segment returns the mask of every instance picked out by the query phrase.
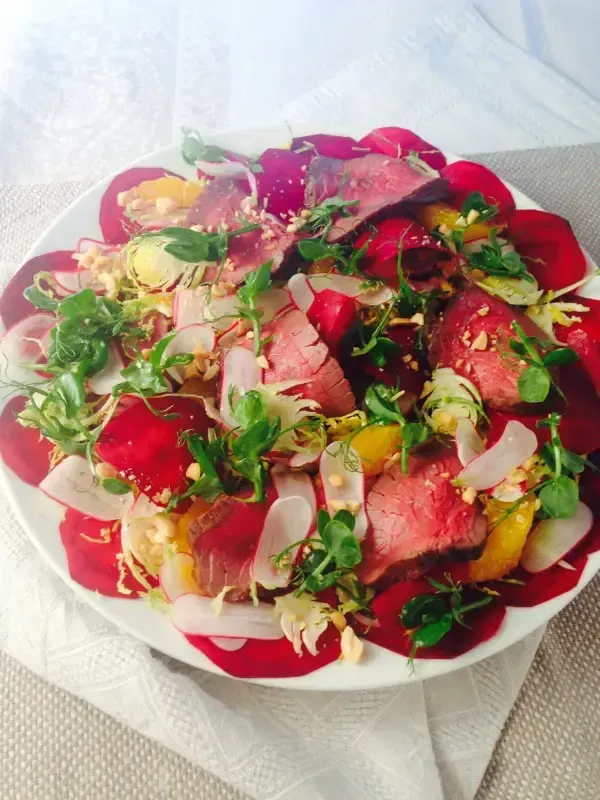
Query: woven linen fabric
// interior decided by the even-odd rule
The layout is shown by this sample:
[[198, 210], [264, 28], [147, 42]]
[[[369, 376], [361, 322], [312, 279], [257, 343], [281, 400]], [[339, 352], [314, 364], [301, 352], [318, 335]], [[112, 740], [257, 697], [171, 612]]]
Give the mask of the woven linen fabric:
[[[169, 800], [220, 800], [224, 798], [330, 798], [343, 791], [345, 798], [361, 797], [464, 800], [473, 797], [540, 637], [536, 636], [473, 668], [420, 685], [376, 692], [302, 694], [249, 686], [210, 676], [152, 655], [145, 646], [116, 631], [80, 602], [43, 564], [6, 509], [0, 532], [0, 577], [4, 591], [0, 611], [0, 647], [32, 669], [181, 754], [187, 761], [29, 674], [5, 655], [0, 662], [0, 747], [2, 800], [94, 800], [157, 797]], [[598, 580], [552, 624], [476, 800], [542, 800], [575, 797], [592, 800], [600, 774], [594, 757], [600, 720], [594, 699], [598, 690], [598, 608], [600, 584]], [[583, 242], [598, 256], [600, 247], [590, 199], [597, 191], [599, 146], [485, 156], [484, 161], [550, 208], [570, 216]], [[75, 183], [51, 187], [0, 189], [0, 243], [5, 278], [34, 236], [85, 184]], [[197, 765], [233, 782], [248, 793], [236, 792]], [[302, 766], [302, 773], [294, 772], [293, 761]], [[40, 622], [42, 608], [49, 618]]]

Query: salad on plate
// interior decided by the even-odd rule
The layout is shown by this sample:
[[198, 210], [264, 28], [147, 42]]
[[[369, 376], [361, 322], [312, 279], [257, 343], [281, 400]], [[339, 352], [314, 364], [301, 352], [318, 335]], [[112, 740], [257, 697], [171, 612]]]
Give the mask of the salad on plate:
[[103, 595], [148, 603], [217, 666], [238, 678], [303, 676], [337, 659], [353, 664], [367, 661], [370, 643], [414, 659], [454, 658], [499, 633], [508, 608], [536, 606], [577, 586], [589, 555], [599, 550], [597, 451], [600, 447], [600, 303], [577, 292], [595, 275], [567, 220], [539, 209], [516, 209], [512, 191], [490, 170], [474, 161], [454, 160], [406, 129], [377, 128], [361, 139], [321, 134], [293, 139], [289, 146], [246, 156], [205, 143], [196, 132], [185, 132], [181, 157], [197, 171], [194, 180], [157, 167], [133, 167], [111, 179], [98, 208], [102, 240], [81, 238], [75, 248], [37, 255], [22, 266], [0, 299], [3, 392], [7, 399], [0, 417], [0, 452], [7, 468], [65, 508], [59, 532], [73, 582]]

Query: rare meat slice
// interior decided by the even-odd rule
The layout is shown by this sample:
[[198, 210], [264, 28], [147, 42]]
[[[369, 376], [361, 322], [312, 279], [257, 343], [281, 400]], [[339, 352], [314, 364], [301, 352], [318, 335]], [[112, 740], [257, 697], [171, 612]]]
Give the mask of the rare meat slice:
[[[229, 239], [225, 267], [221, 272], [221, 280], [237, 284], [242, 282], [246, 273], [271, 260], [273, 272], [277, 269], [291, 245], [294, 237], [286, 232], [286, 228], [281, 221], [263, 211], [259, 213], [254, 206], [252, 198], [234, 179], [224, 177], [212, 180], [196, 200], [187, 215], [187, 223], [191, 226], [200, 226], [204, 231], [217, 232], [222, 225], [231, 232], [251, 224], [258, 225], [255, 229]], [[205, 281], [212, 281], [218, 273], [219, 266], [206, 270], [204, 277]]]
[[516, 321], [528, 336], [537, 336], [543, 340], [548, 337], [527, 317], [514, 307], [474, 286], [457, 294], [434, 324], [430, 333], [429, 359], [433, 367], [451, 367], [458, 373], [472, 381], [479, 390], [484, 402], [497, 409], [512, 409], [522, 405], [518, 389], [518, 380], [526, 365], [510, 351], [509, 340], [518, 338], [511, 325]]
[[390, 571], [396, 577], [415, 577], [442, 556], [459, 554], [468, 555], [470, 550], [476, 553], [486, 538], [486, 522], [475, 504], [466, 503], [451, 481], [462, 468], [457, 456], [442, 447], [410, 458], [408, 475], [403, 473], [399, 465], [394, 466], [377, 480], [367, 497], [367, 512], [371, 526], [362, 547], [363, 560], [358, 569], [359, 579], [368, 585], [376, 582]]
[[250, 586], [250, 568], [268, 510], [274, 499], [274, 489], [267, 492], [267, 499], [261, 503], [249, 503], [237, 497], [222, 495], [214, 503], [208, 511], [191, 522], [189, 530], [195, 564], [195, 574], [199, 587], [206, 596], [216, 596], [226, 587], [235, 587], [225, 596], [229, 602], [248, 598]]
[[273, 336], [272, 341], [263, 349], [270, 367], [264, 371], [264, 384], [270, 384], [298, 380], [299, 384], [288, 392], [319, 402], [326, 417], [348, 414], [356, 408], [356, 402], [349, 384], [337, 360], [331, 356], [326, 344], [321, 340], [316, 330], [309, 322], [305, 314], [298, 310], [291, 310], [264, 328], [264, 337]]
[[405, 202], [431, 202], [444, 196], [447, 184], [445, 180], [422, 174], [405, 161], [374, 153], [362, 157], [346, 160], [318, 157], [311, 162], [307, 171], [305, 203], [308, 208], [312, 208], [331, 196], [340, 196], [347, 201], [360, 201], [357, 205], [348, 209], [352, 216], [338, 218], [328, 236], [328, 241], [337, 241], [370, 217], [384, 209]]

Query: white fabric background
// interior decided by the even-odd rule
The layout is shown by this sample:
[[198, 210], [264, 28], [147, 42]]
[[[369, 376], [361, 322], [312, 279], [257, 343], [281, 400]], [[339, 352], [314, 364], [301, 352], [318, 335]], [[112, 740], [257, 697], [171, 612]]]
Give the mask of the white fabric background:
[[[14, 6], [5, 0], [0, 31], [0, 181], [5, 187], [0, 208], [0, 259], [3, 283], [46, 223], [90, 180], [176, 138], [184, 123], [204, 130], [261, 123], [277, 117], [295, 123], [373, 125], [393, 122], [415, 127], [441, 147], [466, 152], [588, 142], [600, 139], [600, 91], [596, 85], [599, 12], [594, 0], [573, 5], [553, 0], [515, 0], [448, 3], [404, 0], [305, 0], [301, 5], [276, 1], [138, 0], [23, 0]], [[263, 800], [322, 800], [342, 793], [346, 799], [427, 800], [472, 798], [498, 735], [534, 653], [538, 636], [468, 671], [420, 686], [383, 692], [303, 695], [242, 685], [169, 665], [83, 607], [43, 564], [7, 510], [0, 526], [0, 646], [27, 666]]]

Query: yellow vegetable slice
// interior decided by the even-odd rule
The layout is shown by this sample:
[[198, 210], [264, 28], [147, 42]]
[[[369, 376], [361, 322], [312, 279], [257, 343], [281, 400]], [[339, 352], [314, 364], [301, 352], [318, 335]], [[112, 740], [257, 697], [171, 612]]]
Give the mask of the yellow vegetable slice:
[[179, 207], [187, 208], [191, 206], [199, 195], [203, 190], [204, 186], [204, 182], [198, 182], [186, 181], [176, 176], [166, 176], [157, 179], [145, 181], [134, 187], [133, 192], [135, 196], [148, 201], [155, 201], [159, 198], [169, 198], [174, 200]]
[[[457, 227], [456, 222], [461, 215], [460, 211], [445, 203], [432, 203], [424, 206], [417, 214], [420, 221], [427, 230], [431, 232], [444, 223], [454, 230]], [[464, 242], [468, 242], [479, 239], [488, 238], [492, 228], [498, 228], [498, 225], [482, 223], [475, 223], [464, 229]]]
[[373, 476], [382, 472], [385, 463], [396, 451], [401, 441], [400, 425], [371, 425], [358, 433], [352, 439], [352, 446], [356, 451], [361, 459], [365, 476]]
[[471, 580], [479, 582], [502, 578], [517, 567], [529, 532], [532, 526], [535, 510], [535, 497], [526, 497], [516, 509], [506, 516], [506, 513], [516, 504], [492, 500], [487, 502], [487, 515], [490, 532], [482, 556], [478, 559], [469, 563], [469, 575]]

